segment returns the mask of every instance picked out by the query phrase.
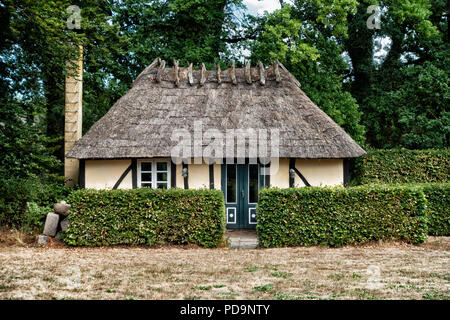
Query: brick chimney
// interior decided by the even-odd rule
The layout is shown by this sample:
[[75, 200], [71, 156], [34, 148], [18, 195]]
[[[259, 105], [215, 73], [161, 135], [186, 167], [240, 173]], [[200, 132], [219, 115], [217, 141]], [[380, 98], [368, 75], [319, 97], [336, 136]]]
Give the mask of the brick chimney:
[[78, 141], [82, 135], [82, 93], [83, 61], [83, 47], [79, 46], [79, 57], [75, 64], [77, 69], [70, 72], [71, 74], [66, 76], [65, 83], [65, 114], [64, 149], [64, 174], [66, 182], [66, 185], [72, 187], [78, 179], [79, 167], [79, 160], [65, 157], [77, 140]]

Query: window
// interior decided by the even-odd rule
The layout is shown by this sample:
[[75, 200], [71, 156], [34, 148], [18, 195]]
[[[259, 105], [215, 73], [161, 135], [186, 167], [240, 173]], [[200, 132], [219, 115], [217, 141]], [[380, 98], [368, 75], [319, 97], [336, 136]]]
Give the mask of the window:
[[165, 161], [151, 160], [139, 160], [138, 163], [138, 187], [147, 187], [155, 189], [166, 189], [170, 188], [170, 167], [169, 162]]
[[249, 203], [257, 203], [258, 201], [259, 180], [259, 176], [258, 165], [256, 164], [249, 164], [248, 169], [248, 176], [249, 174], [248, 183]]
[[236, 194], [237, 190], [236, 191], [237, 183], [237, 177], [236, 173], [237, 167], [235, 164], [227, 164], [226, 171], [226, 202], [229, 203], [236, 203], [236, 198], [237, 198]]

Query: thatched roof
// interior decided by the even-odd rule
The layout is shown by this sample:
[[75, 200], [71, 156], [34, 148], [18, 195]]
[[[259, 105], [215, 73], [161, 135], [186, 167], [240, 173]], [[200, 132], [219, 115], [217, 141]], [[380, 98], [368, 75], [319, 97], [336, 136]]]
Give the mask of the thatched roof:
[[172, 129], [186, 129], [193, 133], [194, 121], [202, 119], [203, 129], [214, 128], [221, 130], [253, 128], [253, 130], [279, 128], [279, 156], [301, 158], [350, 158], [364, 155], [365, 151], [339, 126], [307, 97], [301, 89], [298, 81], [278, 62], [265, 69], [260, 62], [257, 67], [234, 68], [234, 64], [230, 69], [207, 71], [204, 66], [199, 70], [192, 70], [192, 65], [186, 68], [178, 67], [177, 63], [171, 68], [166, 68], [164, 61], [157, 59], [139, 75], [129, 92], [116, 102], [106, 115], [94, 124], [91, 128], [74, 146], [67, 157], [82, 159], [105, 159], [155, 157], [170, 157], [172, 147], [178, 143], [171, 141]]

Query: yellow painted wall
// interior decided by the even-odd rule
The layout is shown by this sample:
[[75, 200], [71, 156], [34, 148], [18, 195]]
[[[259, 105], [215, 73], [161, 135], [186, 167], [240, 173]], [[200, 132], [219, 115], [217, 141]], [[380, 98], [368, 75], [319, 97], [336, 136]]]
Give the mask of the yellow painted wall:
[[289, 188], [289, 159], [284, 158], [280, 158], [278, 162], [278, 166], [276, 166], [273, 162], [273, 158], [270, 168], [270, 182], [271, 186], [275, 187], [284, 188]]
[[[123, 173], [131, 164], [131, 160], [85, 160], [85, 188], [102, 189], [112, 189], [115, 184]], [[132, 189], [132, 175], [131, 170], [121, 183], [117, 189]]]
[[209, 189], [209, 165], [207, 164], [192, 164], [192, 163], [188, 165], [188, 184], [190, 189]]
[[[312, 186], [327, 186], [342, 185], [344, 180], [343, 173], [343, 159], [296, 159], [296, 167], [305, 177]], [[131, 163], [131, 160], [86, 160], [85, 184], [86, 188], [103, 189], [112, 189], [114, 185]], [[199, 189], [204, 188], [209, 189], [209, 164], [194, 164], [192, 163], [188, 165], [188, 183], [190, 189]], [[270, 166], [271, 176], [270, 180], [273, 187], [289, 188], [289, 159], [283, 158], [279, 159], [278, 168], [274, 165]], [[221, 189], [221, 164], [214, 164], [214, 185], [217, 190]], [[184, 188], [184, 179], [182, 176], [182, 164], [176, 166], [176, 188]], [[120, 185], [118, 189], [132, 189], [132, 175], [130, 171]], [[300, 187], [304, 186], [302, 180], [295, 174], [295, 186]]]
[[[312, 186], [328, 186], [343, 185], [344, 180], [343, 173], [343, 159], [296, 159], [296, 167], [303, 175]], [[270, 180], [273, 187], [285, 188], [289, 188], [289, 159], [285, 158], [279, 160], [278, 172], [276, 172], [275, 166], [271, 166], [271, 176]], [[303, 181], [295, 174], [294, 187], [303, 187], [304, 185]]]
[[214, 189], [219, 190], [221, 190], [222, 187], [221, 182], [221, 164], [214, 164]]
[[[201, 164], [194, 164], [191, 158], [191, 164], [188, 164], [188, 184], [190, 189], [209, 189], [209, 165], [205, 163]], [[220, 191], [221, 187], [221, 164], [214, 164], [214, 188]], [[180, 165], [176, 165], [176, 184], [177, 188], [184, 188], [184, 179], [182, 175], [182, 164], [178, 164]]]
[[177, 164], [176, 167], [176, 187], [179, 188], [184, 188], [184, 177], [182, 175], [182, 164]]
[[[343, 170], [343, 159], [296, 159], [296, 167], [303, 175], [309, 183], [313, 186], [330, 186], [343, 185], [344, 181]], [[295, 175], [295, 181], [294, 183], [296, 187], [301, 187], [305, 185], [299, 176]]]

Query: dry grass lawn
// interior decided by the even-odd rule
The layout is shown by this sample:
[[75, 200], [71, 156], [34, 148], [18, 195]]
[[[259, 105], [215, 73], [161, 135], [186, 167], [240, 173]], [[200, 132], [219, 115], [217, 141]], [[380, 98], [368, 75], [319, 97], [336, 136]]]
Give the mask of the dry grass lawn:
[[426, 245], [418, 246], [396, 243], [375, 244], [357, 247], [349, 246], [335, 249], [319, 247], [247, 250], [213, 249], [174, 247], [151, 248], [132, 247], [124, 248], [69, 248], [55, 244], [40, 248], [28, 244], [0, 246], [0, 299], [450, 299], [450, 273], [449, 269], [450, 247], [450, 237], [430, 237]]

